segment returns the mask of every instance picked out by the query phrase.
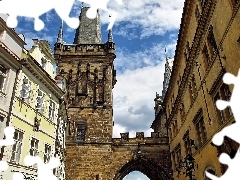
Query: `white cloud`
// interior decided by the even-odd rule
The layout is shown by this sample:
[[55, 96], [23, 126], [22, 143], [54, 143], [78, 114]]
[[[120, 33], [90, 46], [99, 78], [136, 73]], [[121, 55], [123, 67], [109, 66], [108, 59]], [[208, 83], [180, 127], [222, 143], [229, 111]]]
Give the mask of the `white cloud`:
[[50, 35], [49, 35], [46, 33], [47, 29], [44, 30], [37, 33], [32, 32], [34, 31], [29, 31], [25, 29], [17, 27], [16, 29], [15, 27], [15, 29], [18, 34], [24, 34], [25, 38], [25, 41], [27, 45], [25, 47], [26, 49], [30, 49], [32, 47], [33, 43], [32, 39], [39, 39], [43, 40], [42, 39], [46, 40], [50, 43], [52, 43], [56, 41], [57, 37], [55, 35], [54, 37]]
[[135, 132], [138, 131], [145, 132], [145, 136], [150, 136], [152, 131], [150, 128], [151, 124], [154, 119], [154, 113], [153, 109], [154, 105], [154, 100], [156, 91], [160, 92], [162, 89], [163, 79], [163, 75], [165, 67], [165, 61], [161, 61], [158, 65], [154, 66], [149, 66], [142, 68], [137, 69], [132, 71], [128, 70], [116, 77], [118, 81], [113, 90], [114, 102], [114, 118], [115, 122], [114, 131], [114, 137], [120, 137], [119, 133], [129, 131], [130, 133], [130, 137], [135, 137]]
[[[169, 31], [177, 30], [179, 27], [182, 14], [184, 0], [177, 0], [173, 1], [165, 0], [158, 1], [160, 0], [123, 0], [123, 5], [121, 6], [116, 3], [116, 1], [111, 1], [108, 5], [111, 10], [118, 12], [118, 16], [114, 26], [119, 29], [119, 35], [123, 35], [128, 36], [128, 32], [134, 27], [140, 27], [141, 30], [140, 35], [138, 38], [142, 38], [147, 37], [151, 35], [163, 35]], [[107, 12], [100, 11], [101, 13], [101, 18], [102, 22], [108, 24], [109, 20]], [[123, 24], [121, 23], [127, 23], [127, 25]]]
[[136, 132], [144, 132], [146, 137], [150, 137], [152, 130], [150, 127], [154, 119], [154, 99], [157, 92], [161, 94], [164, 77], [165, 67], [165, 57], [164, 50], [166, 45], [168, 54], [169, 55], [173, 56], [176, 45], [176, 41], [173, 37], [168, 44], [154, 44], [143, 51], [131, 52], [125, 49], [117, 49], [117, 57], [114, 63], [117, 70], [117, 83], [113, 90], [114, 104], [114, 118], [115, 124], [113, 133], [113, 137], [120, 137], [120, 133], [129, 132], [129, 137], [135, 137]]

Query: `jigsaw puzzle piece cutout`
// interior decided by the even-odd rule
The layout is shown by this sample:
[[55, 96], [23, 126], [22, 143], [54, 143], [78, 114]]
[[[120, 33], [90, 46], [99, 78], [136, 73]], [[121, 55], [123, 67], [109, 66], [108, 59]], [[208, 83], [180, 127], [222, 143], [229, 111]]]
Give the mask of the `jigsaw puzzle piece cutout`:
[[219, 132], [213, 136], [212, 141], [215, 145], [220, 146], [222, 143], [223, 145], [224, 137], [225, 136], [227, 136], [233, 140], [240, 144], [240, 138], [239, 133], [240, 125], [239, 123], [235, 123], [233, 124], [232, 124], [226, 127]]
[[12, 180], [24, 180], [24, 175], [22, 173], [16, 172], [14, 173], [12, 178], [14, 179]]
[[[226, 153], [222, 153], [219, 158], [220, 163], [224, 164], [228, 164], [228, 168], [231, 163], [232, 165], [233, 160], [231, 159], [230, 158]], [[225, 173], [223, 176], [219, 177], [216, 176], [206, 171], [205, 172], [206, 176], [212, 180], [221, 180], [219, 179], [223, 180]]]
[[[86, 16], [91, 19], [92, 19], [96, 18], [97, 13], [97, 9], [101, 9], [108, 12], [108, 13], [112, 15], [111, 16], [109, 24], [107, 30], [113, 29], [112, 28], [112, 27], [117, 17], [117, 13], [115, 12], [111, 12], [107, 7], [107, 3], [108, 5], [109, 0], [103, 0], [99, 1], [91, 0], [78, 0], [85, 3], [86, 3], [90, 5], [90, 7], [86, 13]], [[123, 3], [122, 0], [116, 0], [116, 2], [120, 5], [124, 4]]]
[[[39, 17], [45, 13], [53, 9], [54, 9], [59, 16], [66, 22], [66, 24], [72, 28], [77, 28], [79, 24], [79, 22], [78, 18], [70, 18], [69, 16], [74, 3], [74, 0], [25, 0], [3, 0], [1, 1], [0, 2], [0, 13], [5, 13], [9, 14], [9, 16], [7, 20], [7, 24], [9, 28], [14, 28], [18, 25], [17, 16], [20, 16], [34, 18], [34, 28], [37, 32], [38, 31], [42, 30], [44, 27], [44, 23]], [[30, 7], [32, 8], [27, 8]]]
[[15, 144], [14, 138], [14, 134], [15, 130], [14, 127], [7, 127], [4, 129], [4, 133], [6, 138], [2, 140], [0, 140], [0, 146], [7, 146]]
[[71, 17], [69, 16], [75, 1], [76, 0], [54, 0], [56, 1], [55, 4], [56, 2], [55, 8], [54, 8], [56, 12], [62, 20], [66, 22], [66, 23], [70, 28], [74, 29], [78, 28], [79, 24], [79, 19], [74, 17]]
[[0, 171], [6, 171], [8, 168], [9, 167], [7, 162], [5, 161], [0, 161]]
[[39, 165], [38, 166], [38, 180], [44, 180], [49, 179], [54, 180], [58, 180], [58, 178], [54, 175], [52, 170], [60, 165], [60, 160], [57, 158], [52, 157], [48, 163], [47, 164], [43, 163], [39, 156], [31, 156], [29, 155], [25, 157], [24, 161], [27, 166], [31, 166], [35, 164]]

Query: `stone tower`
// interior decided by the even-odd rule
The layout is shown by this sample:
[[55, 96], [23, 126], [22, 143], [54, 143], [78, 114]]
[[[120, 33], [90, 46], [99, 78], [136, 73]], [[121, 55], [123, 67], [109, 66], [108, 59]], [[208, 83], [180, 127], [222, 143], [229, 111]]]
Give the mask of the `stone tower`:
[[[87, 7], [83, 7], [79, 18], [80, 20], [80, 24], [76, 31], [74, 40], [74, 44], [64, 44], [62, 40], [62, 26], [61, 26], [56, 44], [55, 45], [54, 54], [57, 61], [57, 78], [58, 82], [65, 91], [66, 95], [64, 98], [67, 103], [69, 119], [66, 132], [66, 137], [67, 155], [66, 164], [67, 168], [72, 162], [71, 156], [79, 151], [75, 148], [71, 152], [71, 147], [77, 146], [84, 147], [101, 144], [109, 144], [112, 140], [113, 122], [112, 113], [112, 103], [113, 99], [112, 94], [112, 90], [116, 82], [116, 72], [114, 68], [113, 62], [115, 58], [115, 54], [114, 44], [110, 38], [110, 42], [102, 43], [100, 21], [98, 11], [96, 19], [90, 19], [86, 17]], [[66, 178], [73, 179], [70, 173], [66, 168]], [[109, 36], [112, 37], [111, 30]]]
[[130, 171], [138, 170], [144, 173], [152, 180], [171, 180], [171, 166], [169, 156], [168, 137], [160, 137], [158, 132], [153, 132], [151, 137], [144, 137], [144, 132], [136, 132], [136, 138], [130, 138], [128, 132], [120, 133], [121, 138], [112, 138], [113, 124], [113, 101], [112, 90], [116, 82], [116, 72], [114, 68], [113, 62], [115, 58], [115, 46], [111, 29], [108, 33], [108, 39], [106, 43], [102, 43], [100, 23], [100, 17], [98, 11], [95, 19], [88, 19], [86, 16], [87, 7], [83, 7], [80, 16], [80, 24], [76, 31], [73, 44], [65, 44], [63, 40], [63, 35], [62, 24], [60, 29], [55, 47], [54, 53], [57, 64], [57, 75], [56, 79], [59, 85], [66, 93], [63, 98], [67, 104], [68, 114], [68, 118], [66, 132], [66, 147], [65, 166], [66, 180], [122, 180]]

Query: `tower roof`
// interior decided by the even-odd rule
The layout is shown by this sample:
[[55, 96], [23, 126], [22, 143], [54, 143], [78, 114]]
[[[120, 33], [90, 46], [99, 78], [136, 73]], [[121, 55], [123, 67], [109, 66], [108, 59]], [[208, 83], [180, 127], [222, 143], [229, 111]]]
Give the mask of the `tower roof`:
[[89, 8], [90, 7], [83, 7], [81, 10], [80, 17], [79, 15], [80, 24], [78, 28], [76, 30], [74, 41], [73, 43], [76, 44], [102, 44], [101, 26], [100, 21], [100, 16], [99, 11], [97, 11], [97, 15], [95, 19], [91, 19], [87, 17], [86, 13]]

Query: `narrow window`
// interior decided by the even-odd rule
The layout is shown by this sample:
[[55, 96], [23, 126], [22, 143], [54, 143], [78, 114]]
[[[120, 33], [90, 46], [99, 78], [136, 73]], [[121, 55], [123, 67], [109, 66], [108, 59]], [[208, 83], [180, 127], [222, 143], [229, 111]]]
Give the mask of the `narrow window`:
[[205, 128], [203, 116], [198, 120], [199, 121], [195, 123], [197, 124], [195, 124], [198, 138], [199, 146], [200, 147], [206, 142], [207, 138], [206, 130]]
[[206, 69], [207, 68], [210, 62], [210, 59], [208, 51], [207, 46], [205, 45], [202, 52], [203, 54], [204, 64], [206, 65]]
[[85, 125], [81, 124], [78, 124], [77, 127], [77, 135], [76, 140], [79, 141], [85, 141]]
[[209, 44], [211, 58], [212, 58], [214, 54], [215, 54], [217, 50], [217, 46], [213, 31], [213, 27], [211, 24], [209, 28], [209, 33], [207, 38], [208, 40], [208, 46]]
[[[219, 121], [219, 123], [220, 125], [224, 123], [225, 121], [223, 111], [218, 110], [216, 106], [215, 105], [216, 114], [217, 112], [217, 117]], [[217, 92], [214, 98], [214, 102], [216, 103], [216, 101], [220, 99], [220, 97], [219, 92]]]
[[99, 174], [96, 175], [96, 180], [99, 180]]
[[24, 102], [29, 103], [31, 88], [31, 82], [25, 77], [24, 77], [22, 85], [21, 95], [21, 99], [22, 98]]
[[49, 119], [52, 121], [54, 121], [55, 111], [55, 103], [51, 100], [50, 99], [49, 108]]
[[183, 141], [184, 139], [184, 143], [186, 155], [190, 154], [191, 152], [191, 147], [190, 142], [189, 133], [187, 133], [184, 138]]
[[[223, 84], [220, 89], [221, 99], [229, 101], [231, 96], [231, 92], [230, 91], [229, 86], [228, 86], [225, 84]], [[232, 116], [232, 112], [230, 107], [227, 107], [224, 111], [226, 115], [226, 119], [230, 118]]]
[[12, 161], [16, 163], [19, 163], [21, 154], [22, 143], [23, 139], [23, 133], [17, 130], [15, 130], [14, 135], [14, 139], [15, 143], [12, 147], [12, 151], [11, 160]]
[[0, 65], [0, 91], [3, 91], [5, 82], [7, 75], [7, 70], [4, 66]]
[[36, 109], [38, 112], [43, 113], [44, 105], [44, 98], [45, 96], [43, 92], [39, 90], [38, 89], [38, 94], [37, 98]]
[[37, 156], [38, 154], [38, 148], [39, 140], [38, 140], [34, 138], [32, 138], [31, 141], [30, 147], [31, 145], [30, 150], [30, 155], [33, 156]]
[[44, 158], [44, 163], [48, 163], [50, 159], [51, 153], [51, 146], [47, 144], [45, 144], [44, 155], [43, 160]]

